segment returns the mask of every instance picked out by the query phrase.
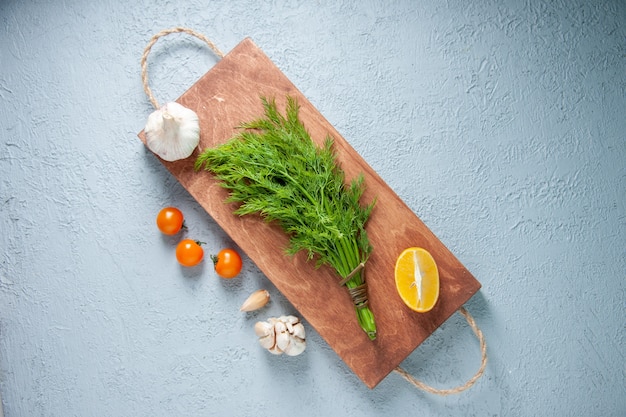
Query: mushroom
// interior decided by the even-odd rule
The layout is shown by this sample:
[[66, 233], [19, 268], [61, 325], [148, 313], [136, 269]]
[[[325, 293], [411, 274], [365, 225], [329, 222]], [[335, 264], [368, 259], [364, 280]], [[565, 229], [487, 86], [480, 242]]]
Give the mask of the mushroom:
[[271, 318], [264, 322], [257, 322], [254, 327], [256, 335], [259, 336], [259, 342], [264, 348], [268, 349], [271, 353], [279, 355], [284, 353], [290, 356], [295, 356], [300, 354], [306, 349], [305, 334], [305, 330], [303, 325], [297, 317], [290, 315], [288, 316], [282, 316], [278, 318]]
[[164, 160], [171, 162], [189, 157], [198, 145], [200, 136], [200, 129], [198, 116], [194, 111], [183, 106], [175, 102], [169, 102], [149, 115], [145, 128], [146, 142], [148, 148]]

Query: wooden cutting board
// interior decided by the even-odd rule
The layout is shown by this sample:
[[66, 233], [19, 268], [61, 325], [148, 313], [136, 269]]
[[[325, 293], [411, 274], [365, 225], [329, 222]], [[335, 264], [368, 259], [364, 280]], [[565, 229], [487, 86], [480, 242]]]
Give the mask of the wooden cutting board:
[[[315, 142], [321, 145], [327, 134], [334, 138], [338, 159], [349, 180], [362, 172], [365, 176], [366, 191], [361, 199], [364, 204], [377, 197], [377, 203], [366, 228], [374, 249], [366, 267], [370, 305], [377, 321], [378, 335], [376, 341], [370, 341], [358, 324], [351, 300], [344, 287], [339, 287], [337, 277], [330, 268], [315, 269], [313, 262], [307, 262], [303, 253], [290, 258], [283, 253], [289, 238], [275, 225], [266, 223], [257, 216], [238, 217], [232, 214], [235, 206], [223, 203], [227, 195], [208, 171], [195, 172], [193, 166], [199, 150], [187, 159], [174, 162], [160, 161], [166, 167], [293, 305], [301, 315], [369, 388], [373, 388], [475, 293], [479, 290], [480, 284], [460, 262], [270, 60], [250, 39], [245, 39], [176, 101], [193, 110], [199, 115], [201, 130], [200, 150], [223, 143], [234, 135], [239, 124], [263, 116], [260, 96], [276, 99], [280, 110], [284, 110], [287, 94], [296, 97], [301, 107], [300, 116]], [[432, 311], [422, 314], [413, 312], [403, 304], [396, 291], [394, 277], [395, 261], [404, 248], [418, 245], [430, 251], [438, 264], [440, 275], [440, 299]], [[137, 136], [145, 143], [144, 131]]]

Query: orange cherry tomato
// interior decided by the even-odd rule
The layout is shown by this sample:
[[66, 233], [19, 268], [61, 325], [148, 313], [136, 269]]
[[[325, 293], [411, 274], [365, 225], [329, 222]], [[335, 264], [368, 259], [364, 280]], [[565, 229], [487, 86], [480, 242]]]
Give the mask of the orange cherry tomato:
[[204, 255], [204, 251], [201, 246], [202, 242], [198, 242], [191, 239], [184, 239], [177, 245], [176, 252], [176, 258], [180, 264], [186, 267], [192, 267], [198, 265], [203, 259]]
[[216, 273], [222, 278], [231, 279], [238, 275], [242, 269], [242, 260], [238, 252], [232, 249], [222, 249], [217, 256], [212, 256]]
[[178, 209], [174, 207], [166, 207], [161, 210], [158, 214], [156, 220], [157, 226], [161, 232], [167, 235], [173, 235], [179, 232], [183, 226], [184, 218], [182, 212]]

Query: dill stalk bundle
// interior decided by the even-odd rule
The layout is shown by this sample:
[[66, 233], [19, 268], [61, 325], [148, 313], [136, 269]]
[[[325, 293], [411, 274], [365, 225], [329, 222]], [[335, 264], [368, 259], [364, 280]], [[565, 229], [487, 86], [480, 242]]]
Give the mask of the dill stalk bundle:
[[364, 190], [364, 179], [361, 175], [349, 184], [345, 184], [345, 174], [336, 162], [332, 138], [328, 135], [322, 147], [315, 146], [298, 116], [299, 108], [295, 98], [288, 97], [285, 116], [278, 111], [275, 101], [262, 98], [265, 113], [264, 117], [241, 125], [242, 130], [225, 144], [204, 150], [194, 163], [196, 170], [204, 169], [213, 173], [220, 181], [221, 186], [229, 191], [227, 202], [241, 203], [234, 214], [245, 215], [256, 213], [269, 222], [277, 222], [289, 237], [290, 242], [287, 253], [292, 255], [302, 250], [306, 252], [309, 260], [316, 259], [316, 266], [329, 264], [341, 278], [340, 284], [346, 286], [354, 302], [357, 318], [361, 327], [372, 341], [376, 336], [376, 324], [368, 303], [363, 267], [373, 249], [364, 228], [373, 208], [374, 202], [364, 207], [359, 202]]

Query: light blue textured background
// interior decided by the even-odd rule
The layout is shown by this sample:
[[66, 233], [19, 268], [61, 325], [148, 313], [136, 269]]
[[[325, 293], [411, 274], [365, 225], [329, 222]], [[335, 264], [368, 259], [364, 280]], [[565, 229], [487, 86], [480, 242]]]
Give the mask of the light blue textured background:
[[[0, 0], [0, 391], [5, 416], [413, 416], [626, 416], [626, 4], [623, 0], [571, 1], [272, 1], [34, 1]], [[231, 243], [226, 235], [136, 138], [152, 108], [141, 87], [139, 59], [151, 35], [179, 24], [207, 34], [225, 53], [249, 35], [484, 285], [467, 305], [488, 340], [489, 364], [483, 378], [469, 392], [441, 398], [418, 391], [396, 374], [389, 375], [375, 390], [367, 390], [310, 326], [307, 351], [297, 358], [273, 357], [259, 347], [252, 329], [255, 320], [295, 311], [248, 259], [242, 276], [230, 282], [217, 279], [209, 265], [189, 271], [177, 266], [172, 252], [177, 239], [161, 237], [153, 222], [159, 208], [173, 203], [185, 211], [190, 236], [205, 241], [210, 254]], [[403, 363], [416, 377], [443, 389], [461, 384], [479, 368], [478, 345], [464, 320], [456, 314]], [[177, 98], [217, 61], [207, 48], [193, 37], [175, 36], [160, 40], [150, 56], [151, 85], [160, 103]], [[259, 286], [270, 290], [273, 303], [256, 315], [238, 313], [240, 302]]]

